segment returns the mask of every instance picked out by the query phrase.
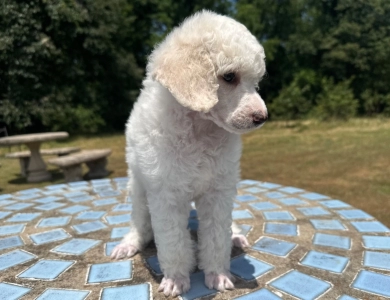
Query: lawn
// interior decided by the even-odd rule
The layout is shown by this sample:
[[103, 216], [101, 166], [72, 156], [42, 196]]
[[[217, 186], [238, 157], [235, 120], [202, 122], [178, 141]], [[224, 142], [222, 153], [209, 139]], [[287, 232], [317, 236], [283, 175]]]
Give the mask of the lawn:
[[[297, 187], [327, 195], [333, 198], [342, 200], [369, 213], [388, 226], [390, 226], [390, 119], [356, 119], [346, 122], [318, 123], [314, 121], [296, 122], [267, 122], [262, 129], [243, 136], [242, 178], [266, 181]], [[63, 142], [44, 143], [44, 148], [70, 146], [79, 146], [86, 149], [91, 148], [111, 148], [114, 152], [109, 158], [108, 170], [112, 171], [109, 177], [119, 177], [126, 176], [126, 165], [124, 157], [124, 134], [117, 134], [94, 136], [75, 136]], [[8, 152], [9, 148], [0, 148], [0, 194], [13, 192], [34, 187], [42, 187], [49, 184], [59, 183], [63, 181], [62, 175], [57, 169], [49, 167], [53, 174], [53, 181], [37, 184], [29, 184], [19, 176], [19, 161], [4, 158], [4, 154]], [[18, 151], [19, 147], [12, 147], [10, 151]]]

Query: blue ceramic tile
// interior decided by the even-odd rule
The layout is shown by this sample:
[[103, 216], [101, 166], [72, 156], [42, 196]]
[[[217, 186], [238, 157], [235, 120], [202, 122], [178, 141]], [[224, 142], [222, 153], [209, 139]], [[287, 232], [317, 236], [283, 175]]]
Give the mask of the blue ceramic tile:
[[256, 194], [261, 193], [267, 191], [267, 189], [264, 189], [256, 187], [250, 187], [252, 188], [248, 188], [244, 189], [244, 191], [249, 193]]
[[189, 218], [197, 218], [197, 213], [196, 209], [193, 209], [190, 211]]
[[99, 219], [107, 212], [103, 211], [85, 211], [81, 213], [76, 217], [76, 219], [81, 220], [94, 220]]
[[90, 181], [93, 186], [102, 185], [106, 185], [111, 183], [111, 179], [94, 179], [96, 180], [92, 180]]
[[84, 196], [76, 197], [69, 198], [69, 202], [70, 201], [74, 203], [78, 203], [90, 201], [96, 199], [92, 196], [88, 195]]
[[36, 300], [67, 300], [65, 299], [72, 300], [82, 300], [86, 299], [90, 292], [91, 291], [75, 290], [57, 289], [53, 289], [51, 288], [46, 290], [43, 294], [39, 296]]
[[279, 199], [279, 202], [287, 206], [298, 206], [307, 205], [308, 203], [297, 198], [282, 198], [284, 199]]
[[296, 224], [291, 224], [273, 223], [265, 223], [264, 232], [267, 234], [288, 235], [286, 236], [296, 236], [298, 235], [297, 226]]
[[8, 216], [8, 215], [12, 214], [12, 212], [4, 211], [0, 211], [0, 220]]
[[105, 218], [108, 223], [108, 224], [112, 225], [123, 224], [121, 223], [126, 223], [130, 222], [131, 218], [131, 215], [129, 214], [120, 214], [122, 215], [106, 216]]
[[254, 280], [259, 277], [266, 273], [275, 267], [260, 260], [254, 258], [246, 254], [232, 259], [230, 266], [230, 271], [235, 275], [247, 281]]
[[97, 200], [92, 203], [96, 206], [101, 206], [113, 204], [118, 203], [117, 199], [115, 198], [105, 198], [107, 199]]
[[31, 289], [30, 288], [18, 285], [4, 283], [0, 283], [0, 299], [3, 300], [17, 300], [19, 299], [31, 291]]
[[281, 187], [281, 185], [267, 182], [261, 182], [263, 183], [258, 183], [257, 185], [263, 188], [269, 189], [273, 189]]
[[351, 248], [351, 240], [349, 237], [345, 237], [336, 235], [325, 234], [321, 233], [316, 233], [314, 237], [313, 242], [314, 245], [318, 245], [337, 248], [343, 249], [347, 249], [347, 250]]
[[240, 234], [244, 235], [246, 236], [252, 228], [252, 226], [244, 224], [237, 224], [237, 226], [241, 229], [239, 233]]
[[64, 197], [69, 198], [74, 198], [86, 196], [89, 196], [89, 194], [85, 192], [81, 191], [72, 191], [74, 192], [70, 192], [63, 194]]
[[50, 196], [42, 198], [40, 198], [33, 201], [35, 202], [39, 202], [37, 203], [45, 204], [56, 201], [60, 200], [64, 199], [63, 198], [55, 196]]
[[390, 231], [388, 228], [378, 221], [354, 221], [350, 223], [360, 232], [379, 232], [377, 233], [384, 232], [390, 232]]
[[71, 214], [73, 214], [90, 209], [90, 207], [82, 205], [76, 205], [63, 209], [61, 209], [60, 212]]
[[161, 275], [163, 274], [160, 268], [159, 262], [157, 256], [153, 256], [146, 259], [146, 262], [151, 270], [152, 270], [155, 275]]
[[308, 200], [316, 201], [319, 200], [325, 200], [329, 198], [330, 197], [321, 194], [315, 193], [304, 193], [306, 194], [301, 194], [300, 197], [302, 197]]
[[[101, 185], [95, 186], [93, 187], [93, 191], [98, 194], [101, 192], [106, 192], [110, 193], [115, 191], [111, 185], [112, 184], [109, 184], [105, 185]], [[102, 197], [101, 195], [100, 197]]]
[[66, 184], [57, 184], [55, 185], [51, 185], [46, 187], [47, 190], [55, 190], [67, 188], [69, 186]]
[[129, 294], [132, 299], [143, 300], [150, 300], [151, 298], [150, 292], [150, 288], [149, 284], [145, 283], [141, 284], [128, 286], [113, 287], [103, 288], [102, 294], [101, 296], [101, 300], [128, 300], [129, 298]]
[[58, 195], [62, 195], [67, 192], [68, 191], [66, 191], [62, 189], [56, 189], [52, 190], [48, 190], [40, 193], [46, 196]]
[[103, 191], [99, 193], [99, 195], [101, 198], [106, 197], [114, 197], [119, 196], [122, 194], [118, 191], [112, 190], [114, 191]]
[[90, 222], [87, 222], [75, 225], [73, 227], [76, 231], [77, 233], [82, 234], [96, 231], [107, 228], [107, 226], [103, 223], [100, 221], [94, 221]]
[[199, 227], [199, 221], [196, 219], [191, 218], [191, 219], [188, 220], [188, 223], [187, 228], [193, 231], [197, 231]]
[[65, 206], [66, 205], [62, 203], [52, 202], [50, 203], [49, 203], [35, 207], [37, 209], [46, 211], [53, 210], [57, 209], [57, 208]]
[[328, 220], [314, 219], [310, 219], [310, 221], [315, 229], [318, 230], [346, 230], [346, 227], [338, 220], [334, 219]]
[[354, 298], [350, 296], [346, 295], [343, 295], [336, 300], [359, 300], [356, 298]]
[[48, 243], [65, 239], [71, 237], [64, 229], [60, 228], [40, 233], [33, 234], [29, 235], [30, 239], [36, 244], [39, 245]]
[[238, 300], [279, 300], [283, 299], [279, 297], [265, 288], [263, 288], [263, 289], [248, 293], [248, 294], [245, 295], [233, 299]]
[[294, 187], [282, 187], [284, 188], [280, 188], [279, 191], [290, 194], [292, 194], [304, 192], [304, 191], [305, 190]]
[[206, 287], [204, 283], [205, 279], [205, 276], [203, 272], [198, 272], [190, 275], [190, 282], [191, 286], [190, 290], [186, 293], [181, 295], [182, 300], [192, 300], [211, 295], [217, 293], [217, 290], [211, 289], [211, 290]]
[[117, 183], [121, 183], [123, 182], [127, 184], [129, 180], [129, 178], [127, 177], [118, 177], [111, 180]]
[[362, 270], [358, 275], [354, 282], [353, 281], [352, 287], [361, 290], [371, 293], [386, 297], [390, 297], [390, 276], [376, 273], [370, 271]]
[[42, 196], [39, 194], [26, 194], [24, 195], [20, 195], [13, 197], [15, 198], [22, 201], [31, 200], [35, 198], [38, 198]]
[[272, 238], [266, 237], [262, 237], [251, 247], [255, 250], [279, 256], [285, 256], [289, 254], [296, 246], [297, 244], [280, 240]]
[[329, 208], [333, 209], [346, 208], [351, 207], [350, 205], [346, 203], [339, 200], [326, 200], [328, 201], [324, 201], [318, 202], [321, 204]]
[[270, 193], [266, 193], [265, 196], [271, 199], [277, 199], [285, 197], [286, 195], [280, 192], [268, 192]]
[[240, 207], [240, 205], [234, 202], [233, 205], [233, 209], [235, 209], [239, 207]]
[[112, 262], [108, 263], [94, 264], [91, 265], [87, 280], [87, 284], [113, 281], [130, 280], [132, 277], [132, 261], [126, 260], [127, 261]]
[[275, 220], [279, 221], [286, 220], [295, 220], [295, 218], [290, 212], [286, 211], [264, 211], [263, 214], [266, 220], [270, 221]]
[[57, 260], [49, 260], [43, 259], [38, 262], [17, 276], [19, 278], [37, 279], [44, 280], [53, 280], [58, 277], [75, 263], [75, 261]]
[[328, 282], [323, 281], [316, 278], [294, 270], [273, 281], [270, 285], [273, 287], [285, 292], [300, 299], [305, 300], [309, 300], [316, 299], [320, 296], [324, 294], [331, 286]]
[[119, 204], [114, 207], [112, 211], [117, 212], [126, 211], [124, 212], [128, 211], [132, 211], [132, 204], [126, 203], [122, 203], [124, 204]]
[[302, 259], [301, 264], [303, 265], [320, 269], [330, 271], [336, 273], [342, 273], [345, 269], [349, 261], [350, 260], [346, 257], [339, 256], [312, 250]]
[[346, 219], [372, 219], [374, 218], [370, 215], [361, 210], [357, 209], [352, 209], [350, 210], [338, 210], [337, 213]]
[[236, 200], [237, 200], [241, 202], [257, 201], [258, 199], [258, 198], [252, 195], [238, 195], [236, 196]]
[[130, 229], [130, 227], [120, 227], [116, 228], [113, 228], [111, 232], [111, 237], [112, 239], [121, 238], [128, 233], [129, 233]]
[[67, 189], [70, 191], [75, 192], [77, 191], [81, 192], [83, 191], [85, 192], [92, 189], [91, 188], [89, 185], [80, 185], [78, 186], [74, 186]]
[[281, 207], [270, 202], [257, 202], [249, 205], [256, 210], [267, 210], [278, 209]]
[[41, 213], [19, 213], [15, 215], [14, 216], [7, 220], [7, 222], [27, 222], [31, 221], [41, 215]]
[[2, 194], [4, 195], [0, 195], [0, 200], [12, 199], [14, 197], [10, 194]]
[[9, 210], [15, 210], [13, 211], [21, 210], [32, 206], [35, 204], [29, 203], [18, 203], [4, 207], [4, 209]]
[[116, 246], [120, 244], [120, 241], [113, 241], [115, 242], [110, 242], [106, 243], [105, 248], [105, 254], [106, 256], [110, 256], [112, 251]]
[[363, 265], [367, 267], [371, 267], [386, 270], [390, 270], [390, 253], [385, 253], [369, 251], [365, 251]]
[[24, 243], [22, 239], [18, 236], [10, 236], [12, 237], [1, 238], [0, 241], [0, 251], [6, 249], [22, 246], [24, 245]]
[[250, 214], [250, 212], [246, 210], [245, 210], [236, 210], [232, 212], [232, 214], [233, 220], [242, 219], [250, 219], [254, 217]]
[[371, 236], [363, 235], [363, 243], [364, 247], [369, 249], [386, 250], [390, 250], [390, 236]]
[[4, 206], [9, 205], [16, 203], [16, 201], [10, 200], [0, 200], [0, 206]]
[[238, 183], [241, 185], [250, 185], [259, 184], [259, 183], [258, 181], [250, 180], [243, 180]]
[[34, 255], [30, 253], [18, 249], [7, 253], [0, 255], [0, 271], [2, 271], [19, 264], [21, 264], [36, 258], [37, 256]]
[[30, 189], [22, 190], [17, 193], [20, 194], [25, 195], [28, 194], [35, 194], [41, 192], [41, 189], [36, 188], [32, 188]]
[[0, 236], [7, 235], [15, 234], [23, 232], [24, 229], [26, 224], [17, 224], [15, 225], [10, 225], [0, 226]]
[[129, 196], [126, 197], [126, 202], [131, 203], [132, 202], [132, 198]]
[[38, 228], [43, 227], [52, 227], [63, 226], [69, 223], [71, 217], [67, 216], [65, 217], [55, 217], [45, 218], [41, 219], [37, 225]]
[[88, 182], [84, 181], [77, 181], [75, 182], [71, 182], [67, 184], [71, 187], [87, 186], [89, 186]]
[[317, 216], [330, 215], [330, 212], [320, 207], [307, 207], [303, 208], [297, 208], [300, 212], [306, 216]]
[[97, 240], [87, 239], [82, 239], [74, 238], [54, 248], [52, 251], [64, 254], [77, 255], [81, 255], [83, 254], [100, 243], [101, 241]]

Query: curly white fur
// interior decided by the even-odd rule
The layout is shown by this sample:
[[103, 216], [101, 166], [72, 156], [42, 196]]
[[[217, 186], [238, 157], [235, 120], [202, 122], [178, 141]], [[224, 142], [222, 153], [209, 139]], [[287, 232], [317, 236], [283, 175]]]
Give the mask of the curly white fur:
[[[113, 258], [131, 257], [154, 238], [157, 247], [158, 257], [164, 277], [159, 289], [166, 295], [177, 295], [190, 289], [189, 275], [196, 265], [194, 244], [187, 229], [191, 201], [195, 201], [199, 219], [198, 240], [199, 261], [197, 266], [205, 272], [206, 287], [222, 290], [234, 288], [229, 270], [232, 239], [236, 246], [247, 246], [248, 242], [232, 228], [232, 211], [239, 174], [239, 164], [241, 153], [240, 134], [260, 127], [267, 117], [266, 106], [256, 91], [257, 84], [265, 73], [264, 52], [263, 48], [244, 26], [230, 18], [207, 11], [202, 11], [189, 18], [169, 35], [151, 54], [147, 68], [147, 76], [143, 83], [143, 89], [128, 121], [126, 130], [127, 146], [126, 150], [129, 169], [129, 188], [133, 201], [132, 224], [130, 232], [114, 250], [112, 254]], [[229, 83], [223, 79], [223, 74], [235, 73], [235, 80]]]

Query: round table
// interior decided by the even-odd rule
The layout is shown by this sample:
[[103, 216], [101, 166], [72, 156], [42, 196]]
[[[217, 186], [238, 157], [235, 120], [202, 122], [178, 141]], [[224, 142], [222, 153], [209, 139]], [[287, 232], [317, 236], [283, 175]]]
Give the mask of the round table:
[[40, 146], [42, 142], [66, 138], [70, 135], [66, 132], [49, 132], [47, 133], [39, 133], [18, 135], [0, 138], [0, 146], [5, 146], [18, 145], [25, 144], [29, 149], [31, 153], [28, 169], [27, 178], [27, 182], [38, 182], [47, 181], [51, 179], [51, 174], [47, 170], [46, 164], [44, 162], [40, 153]]
[[[231, 262], [231, 272], [237, 279], [234, 290], [221, 293], [205, 288], [203, 271], [196, 270], [191, 275], [191, 290], [180, 297], [184, 299], [343, 299], [390, 299], [390, 230], [368, 214], [342, 201], [293, 187], [282, 186], [274, 183], [245, 180], [238, 184], [239, 193], [234, 204], [233, 218], [247, 237], [251, 246], [243, 251], [233, 247]], [[150, 245], [143, 251], [132, 258], [114, 261], [109, 258], [109, 254], [124, 234], [128, 232], [132, 202], [126, 195], [127, 178], [113, 178], [53, 185], [41, 189], [35, 188], [11, 194], [0, 195], [0, 299], [69, 299], [73, 300], [90, 299], [114, 300], [123, 299], [172, 299], [163, 295], [156, 290], [162, 278], [154, 244]], [[194, 237], [198, 226], [197, 216], [195, 208], [189, 216], [188, 226]]]

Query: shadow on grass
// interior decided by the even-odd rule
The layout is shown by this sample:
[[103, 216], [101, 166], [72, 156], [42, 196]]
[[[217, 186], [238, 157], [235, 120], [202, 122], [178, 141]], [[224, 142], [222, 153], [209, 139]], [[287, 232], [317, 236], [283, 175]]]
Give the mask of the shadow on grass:
[[[59, 170], [49, 170], [49, 172], [52, 176], [52, 178], [50, 181], [46, 181], [52, 183], [57, 182], [61, 180], [64, 180], [64, 176], [62, 172]], [[12, 179], [7, 182], [10, 184], [20, 185], [27, 184], [32, 184], [28, 182], [27, 183], [27, 178], [22, 176], [19, 174], [15, 174], [15, 175], [17, 178]]]

